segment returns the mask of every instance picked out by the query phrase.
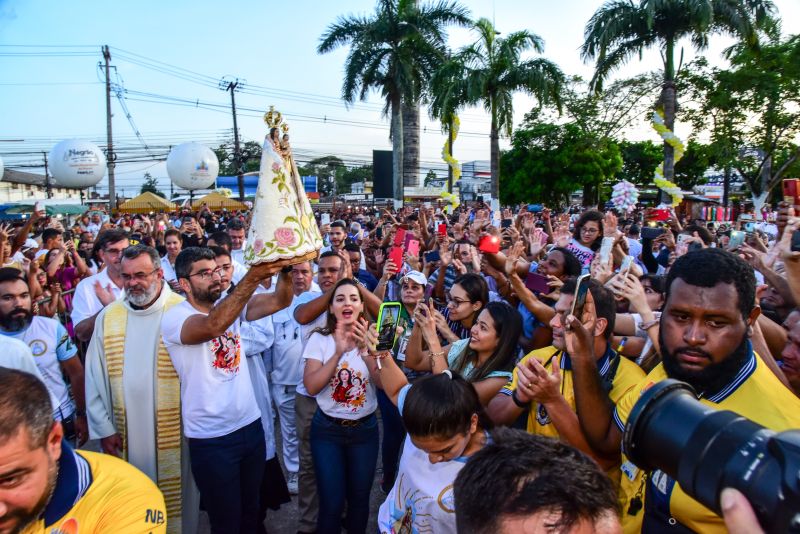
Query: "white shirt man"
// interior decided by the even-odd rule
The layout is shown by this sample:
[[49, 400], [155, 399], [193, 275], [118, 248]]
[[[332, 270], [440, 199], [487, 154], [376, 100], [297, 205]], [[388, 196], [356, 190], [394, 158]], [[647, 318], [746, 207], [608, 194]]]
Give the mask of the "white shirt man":
[[126, 234], [120, 230], [108, 230], [100, 234], [97, 240], [98, 251], [106, 267], [98, 273], [80, 281], [76, 287], [73, 298], [71, 316], [77, 338], [87, 342], [91, 339], [96, 315], [107, 305], [121, 297], [123, 290], [120, 275], [122, 252], [129, 244]]
[[319, 293], [319, 287], [312, 280], [313, 272], [309, 261], [292, 266], [293, 302], [289, 307], [274, 314], [272, 320], [275, 334], [271, 352], [273, 367], [271, 374], [272, 385], [271, 389], [272, 397], [279, 414], [281, 429], [284, 465], [288, 474], [287, 483], [290, 493], [297, 494], [299, 461], [298, 452], [298, 441], [295, 422], [295, 396], [298, 385], [302, 384], [303, 368], [303, 360], [302, 356], [304, 343], [303, 329], [294, 317], [294, 304], [298, 298], [310, 290]]
[[242, 349], [239, 320], [255, 321], [287, 306], [291, 301], [291, 287], [285, 274], [281, 279], [275, 293], [252, 296], [260, 281], [276, 272], [281, 266], [274, 264], [260, 264], [252, 267], [238, 285], [222, 299], [221, 269], [217, 265], [214, 252], [209, 249], [192, 247], [183, 250], [175, 261], [178, 280], [188, 299], [166, 311], [162, 320], [162, 337], [180, 381], [181, 405], [184, 432], [188, 439], [191, 466], [213, 531], [256, 532], [259, 524], [259, 495], [265, 462], [265, 438], [245, 356]]

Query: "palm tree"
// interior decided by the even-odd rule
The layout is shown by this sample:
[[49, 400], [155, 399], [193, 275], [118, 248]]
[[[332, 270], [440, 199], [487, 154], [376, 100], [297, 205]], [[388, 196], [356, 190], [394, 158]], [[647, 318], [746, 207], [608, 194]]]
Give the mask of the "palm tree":
[[543, 41], [539, 36], [527, 31], [514, 32], [502, 38], [489, 20], [482, 18], [473, 25], [479, 39], [475, 43], [461, 50], [445, 67], [449, 71], [441, 75], [449, 77], [453, 85], [448, 96], [443, 97], [441, 110], [446, 112], [463, 98], [470, 104], [481, 104], [491, 117], [490, 146], [490, 156], [492, 199], [499, 199], [499, 134], [501, 130], [510, 137], [513, 124], [513, 106], [512, 99], [515, 92], [521, 91], [534, 97], [542, 104], [552, 101], [560, 108], [560, 92], [564, 77], [560, 69], [552, 62], [542, 58], [522, 59], [521, 54], [530, 50], [541, 54], [544, 48]]
[[437, 3], [418, 5], [416, 0], [379, 0], [372, 17], [355, 16], [341, 17], [326, 29], [318, 46], [317, 53], [326, 53], [347, 44], [351, 47], [345, 63], [345, 72], [341, 96], [348, 105], [357, 99], [365, 100], [371, 89], [379, 91], [385, 102], [383, 116], [391, 114], [391, 136], [393, 144], [393, 175], [395, 198], [403, 198], [403, 103], [413, 103], [419, 100], [424, 85], [431, 76], [445, 49], [446, 34], [445, 27], [451, 24], [466, 25], [470, 24], [469, 11], [455, 1], [441, 0]]
[[[460, 55], [454, 56], [449, 51], [446, 57], [431, 79], [428, 85], [429, 111], [431, 119], [440, 121], [444, 130], [448, 136], [448, 152], [453, 155], [454, 136], [453, 138], [454, 120], [459, 110], [469, 105], [470, 101], [466, 91], [466, 85], [458, 83], [466, 68]], [[447, 185], [448, 193], [452, 193], [453, 181], [453, 170], [448, 165], [448, 180]]]
[[[717, 33], [732, 35], [750, 46], [757, 46], [759, 30], [771, 29], [776, 8], [771, 0], [638, 0], [638, 5], [632, 0], [607, 0], [595, 13], [586, 25], [581, 53], [584, 60], [597, 60], [591, 84], [595, 90], [601, 90], [603, 82], [613, 70], [625, 63], [635, 55], [641, 56], [645, 49], [656, 46], [660, 49], [664, 67], [662, 89], [657, 107], [663, 109], [666, 126], [673, 131], [677, 104], [676, 80], [678, 73], [675, 60], [676, 46], [681, 39], [688, 38], [697, 50], [707, 49], [710, 36]], [[664, 177], [672, 182], [674, 176], [674, 160], [672, 147], [664, 142]]]

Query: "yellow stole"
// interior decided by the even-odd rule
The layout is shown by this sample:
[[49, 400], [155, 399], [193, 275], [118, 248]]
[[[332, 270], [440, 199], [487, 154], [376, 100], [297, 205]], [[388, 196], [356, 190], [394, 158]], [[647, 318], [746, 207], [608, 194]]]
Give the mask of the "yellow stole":
[[[156, 368], [156, 395], [155, 402], [156, 410], [157, 484], [165, 499], [168, 521], [168, 532], [180, 533], [182, 512], [181, 493], [182, 486], [181, 475], [181, 430], [180, 385], [178, 377], [162, 339], [159, 334]], [[109, 377], [113, 409], [114, 425], [121, 437], [123, 444], [122, 456], [127, 462], [127, 430], [123, 383], [123, 372], [124, 350], [128, 311], [120, 300], [108, 306], [103, 325], [106, 362]], [[174, 293], [168, 297], [165, 307], [165, 311], [185, 299]]]

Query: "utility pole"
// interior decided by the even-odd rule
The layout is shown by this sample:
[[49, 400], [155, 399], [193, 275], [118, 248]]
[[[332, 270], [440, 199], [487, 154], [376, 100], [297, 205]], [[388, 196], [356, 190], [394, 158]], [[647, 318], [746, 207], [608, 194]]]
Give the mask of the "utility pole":
[[110, 80], [109, 65], [111, 57], [108, 45], [104, 45], [102, 48], [103, 57], [105, 62], [106, 92], [107, 130], [107, 151], [106, 153], [107, 159], [109, 193], [109, 214], [116, 208], [115, 179], [115, 162], [116, 157], [113, 151], [112, 122], [111, 99], [111, 85]]
[[235, 93], [244, 84], [237, 79], [233, 81], [222, 79], [219, 86], [221, 90], [229, 91], [231, 96], [231, 102], [233, 118], [234, 148], [234, 165], [237, 171], [237, 180], [239, 192], [239, 200], [244, 202], [245, 194], [244, 186], [243, 163], [241, 157], [240, 145], [235, 104]]
[[49, 176], [49, 172], [47, 152], [42, 152], [44, 157], [45, 180], [46, 198], [52, 198], [52, 189], [50, 180]]

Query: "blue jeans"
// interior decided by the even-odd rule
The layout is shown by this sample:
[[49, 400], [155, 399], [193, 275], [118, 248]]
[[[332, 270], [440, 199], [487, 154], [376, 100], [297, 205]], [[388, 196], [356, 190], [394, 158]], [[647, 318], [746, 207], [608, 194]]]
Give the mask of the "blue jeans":
[[212, 533], [217, 534], [257, 533], [259, 521], [259, 498], [266, 456], [264, 431], [259, 419], [250, 424], [224, 436], [205, 439], [189, 438], [188, 442], [192, 472], [201, 495], [202, 502], [208, 514]]
[[374, 478], [378, 452], [379, 433], [377, 419], [374, 414], [356, 426], [342, 426], [330, 420], [318, 409], [312, 420], [310, 436], [312, 454], [316, 478], [319, 501], [319, 509], [317, 529], [318, 534], [340, 533], [342, 514], [346, 501], [348, 506], [346, 516], [346, 527], [348, 534], [364, 534], [368, 523], [370, 493]]
[[383, 438], [381, 443], [381, 447], [383, 472], [383, 489], [388, 493], [394, 482], [397, 472], [400, 452], [405, 436], [405, 431], [402, 419], [398, 409], [392, 401], [387, 396], [382, 389], [377, 389], [377, 398], [383, 425]]

